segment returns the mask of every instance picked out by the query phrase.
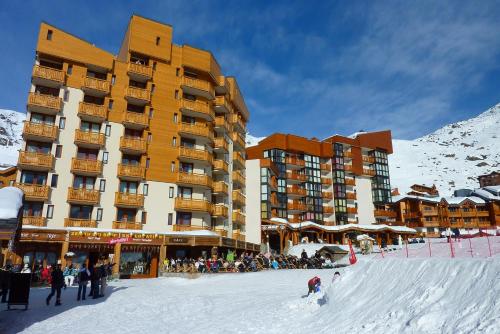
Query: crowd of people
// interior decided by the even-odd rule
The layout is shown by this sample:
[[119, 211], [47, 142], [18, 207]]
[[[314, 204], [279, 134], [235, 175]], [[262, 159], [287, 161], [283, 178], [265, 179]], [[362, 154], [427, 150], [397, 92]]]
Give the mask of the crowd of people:
[[336, 265], [330, 255], [323, 256], [317, 252], [310, 258], [304, 249], [300, 257], [289, 255], [273, 255], [269, 253], [264, 254], [260, 253], [254, 256], [253, 252], [242, 252], [239, 256], [234, 252], [230, 251], [226, 254], [219, 255], [213, 255], [208, 258], [198, 257], [197, 259], [185, 257], [172, 258], [164, 260], [162, 271], [169, 273], [207, 273], [230, 272], [252, 272], [269, 269], [275, 270], [282, 269], [319, 269], [334, 268]]

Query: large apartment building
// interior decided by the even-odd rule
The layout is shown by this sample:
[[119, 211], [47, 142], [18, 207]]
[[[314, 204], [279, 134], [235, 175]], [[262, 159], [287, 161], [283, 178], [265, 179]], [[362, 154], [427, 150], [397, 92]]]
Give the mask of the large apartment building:
[[[25, 202], [20, 257], [31, 256], [34, 260], [57, 256], [69, 250], [90, 257], [97, 251], [121, 257], [122, 263], [155, 263], [166, 256], [183, 256], [207, 246], [231, 247], [252, 250], [258, 247], [245, 239], [245, 134], [249, 113], [235, 78], [224, 76], [218, 63], [210, 52], [186, 45], [172, 44], [172, 26], [132, 15], [118, 54], [114, 55], [44, 22], [40, 26], [23, 133], [24, 143], [19, 155], [16, 185], [25, 192]], [[120, 266], [121, 273], [135, 275], [134, 264]], [[125, 243], [112, 246], [112, 239], [129, 237]], [[252, 243], [259, 243], [261, 239], [251, 239]]]

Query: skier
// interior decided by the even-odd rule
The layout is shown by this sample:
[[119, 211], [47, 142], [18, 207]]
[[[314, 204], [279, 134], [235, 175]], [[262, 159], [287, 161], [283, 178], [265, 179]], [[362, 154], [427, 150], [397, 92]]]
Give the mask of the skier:
[[61, 269], [61, 264], [58, 263], [56, 267], [53, 270], [51, 274], [51, 293], [47, 296], [46, 300], [46, 304], [48, 305], [50, 304], [50, 300], [54, 295], [56, 292], [56, 304], [54, 305], [58, 306], [61, 305], [61, 300], [60, 302], [61, 294], [61, 290], [64, 285], [64, 278], [63, 273]]
[[336, 271], [334, 274], [333, 278], [332, 279], [332, 283], [339, 279], [340, 277], [340, 272]]
[[319, 277], [317, 276], [315, 276], [308, 281], [308, 294], [307, 294], [309, 297], [309, 294], [319, 292], [320, 287], [321, 285], [321, 281]]

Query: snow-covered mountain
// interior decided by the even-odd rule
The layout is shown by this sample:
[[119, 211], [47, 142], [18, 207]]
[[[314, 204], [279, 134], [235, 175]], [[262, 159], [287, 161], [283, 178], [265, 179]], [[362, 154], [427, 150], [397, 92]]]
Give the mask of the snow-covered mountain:
[[430, 185], [435, 184], [442, 195], [450, 195], [454, 190], [462, 188], [475, 188], [479, 186], [477, 176], [500, 170], [500, 103], [474, 118], [467, 120], [447, 125], [430, 134], [414, 140], [393, 140], [393, 146], [394, 152], [389, 159], [391, 179], [391, 186], [399, 188], [401, 193], [407, 192], [410, 186], [415, 183]]
[[267, 137], [255, 137], [247, 133], [246, 136], [246, 147], [255, 146], [262, 140], [266, 138]]
[[17, 163], [18, 151], [21, 147], [22, 141], [22, 132], [23, 122], [27, 116], [23, 113], [10, 110], [0, 109], [0, 168], [10, 167]]

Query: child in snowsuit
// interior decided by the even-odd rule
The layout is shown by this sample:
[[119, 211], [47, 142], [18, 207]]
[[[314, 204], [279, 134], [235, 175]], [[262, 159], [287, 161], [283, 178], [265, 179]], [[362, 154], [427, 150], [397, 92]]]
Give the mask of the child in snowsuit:
[[318, 292], [321, 285], [321, 281], [319, 277], [317, 276], [315, 276], [308, 281], [308, 297], [309, 295], [309, 294]]

